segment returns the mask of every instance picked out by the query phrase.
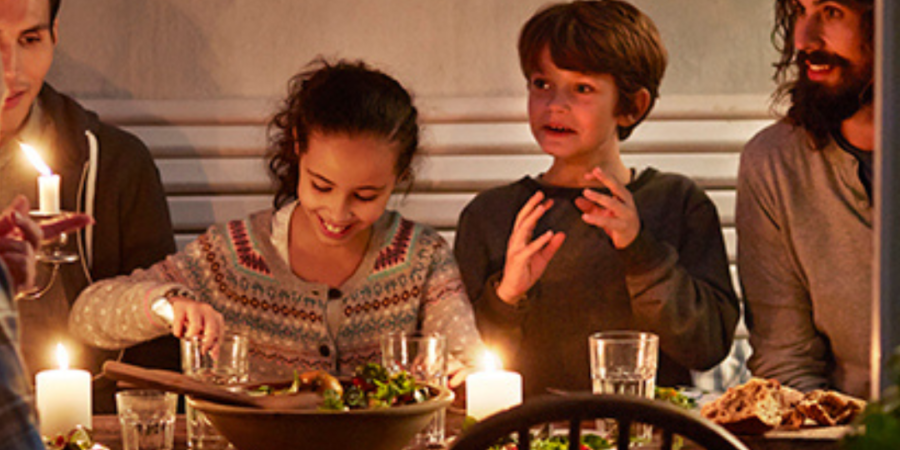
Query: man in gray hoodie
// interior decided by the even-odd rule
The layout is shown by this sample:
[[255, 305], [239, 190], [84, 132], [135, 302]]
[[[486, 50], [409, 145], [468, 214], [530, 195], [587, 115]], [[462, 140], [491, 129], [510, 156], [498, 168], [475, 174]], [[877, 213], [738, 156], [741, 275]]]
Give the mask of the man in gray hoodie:
[[[146, 146], [135, 136], [101, 121], [96, 114], [85, 109], [71, 98], [58, 92], [45, 82], [59, 37], [58, 16], [61, 0], [0, 0], [0, 50], [4, 63], [3, 74], [9, 93], [2, 105], [2, 125], [0, 131], [0, 206], [23, 194], [35, 205], [37, 173], [23, 155], [18, 143], [25, 142], [35, 147], [52, 170], [61, 177], [61, 206], [63, 210], [89, 213], [96, 223], [70, 239], [72, 250], [80, 253], [78, 263], [60, 265], [58, 276], [48, 292], [39, 299], [19, 304], [22, 351], [30, 374], [56, 365], [52, 357], [57, 342], [63, 342], [71, 352], [73, 364], [97, 375], [104, 359], [120, 357], [118, 353], [101, 351], [74, 340], [68, 332], [68, 312], [78, 293], [95, 280], [131, 273], [134, 269], [148, 267], [176, 250], [168, 208], [158, 171]], [[179, 370], [178, 343], [173, 337], [128, 349], [123, 356], [126, 361], [142, 365]], [[98, 412], [114, 412], [113, 398], [114, 382], [99, 377], [94, 384], [94, 409]]]
[[786, 116], [754, 137], [745, 148], [740, 163], [737, 204], [738, 264], [753, 354], [747, 364], [754, 375], [774, 379], [801, 390], [832, 388], [863, 398], [869, 398], [870, 346], [873, 251], [872, 159], [874, 146], [873, 63], [873, 0], [776, 0], [776, 24], [774, 35], [782, 40], [776, 78], [781, 84], [777, 97], [789, 101]]

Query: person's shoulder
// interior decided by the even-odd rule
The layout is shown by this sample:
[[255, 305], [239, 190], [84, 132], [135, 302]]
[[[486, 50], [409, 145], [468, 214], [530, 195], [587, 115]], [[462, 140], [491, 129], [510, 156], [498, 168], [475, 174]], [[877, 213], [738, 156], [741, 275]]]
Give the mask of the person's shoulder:
[[537, 182], [528, 176], [509, 184], [494, 187], [483, 191], [477, 194], [466, 206], [464, 210], [469, 213], [481, 213], [492, 212], [496, 213], [507, 210], [514, 209], [518, 212], [518, 205], [528, 199], [537, 189]]
[[[635, 182], [636, 186], [633, 190], [635, 197], [635, 202], [650, 210], [658, 209], [671, 212], [678, 211], [716, 211], [716, 206], [704, 189], [693, 179], [683, 174], [672, 172], [661, 172], [652, 167], [644, 169], [639, 175]], [[654, 216], [648, 213], [647, 219]]]
[[405, 217], [399, 212], [391, 210], [386, 210], [380, 224], [375, 225], [384, 231], [383, 246], [389, 246], [404, 245], [419, 246], [446, 245], [447, 242], [437, 229], [430, 225], [409, 219]]
[[809, 141], [805, 130], [801, 127], [790, 123], [785, 120], [779, 120], [756, 133], [746, 144], [742, 153], [742, 159], [747, 161], [778, 159], [795, 154], [798, 147], [803, 147]]
[[220, 241], [232, 249], [243, 251], [257, 248], [260, 244], [271, 238], [274, 209], [266, 209], [250, 213], [247, 217], [214, 224], [207, 229], [206, 238], [211, 241]]
[[43, 108], [64, 131], [69, 131], [81, 134], [85, 131], [91, 132], [104, 147], [123, 148], [149, 154], [145, 144], [135, 135], [116, 126], [102, 120], [96, 112], [89, 109], [77, 100], [65, 94], [58, 92], [50, 85], [45, 83], [40, 94], [40, 100]]
[[153, 161], [148, 147], [141, 139], [132, 133], [105, 121], [95, 114], [91, 112], [93, 119], [93, 125], [91, 129], [95, 134], [102, 151], [106, 152], [109, 151], [119, 152], [133, 158]]
[[636, 185], [635, 190], [643, 190], [647, 189], [664, 192], [702, 192], [702, 188], [697, 184], [695, 180], [688, 176], [677, 172], [668, 172], [660, 171], [652, 167], [648, 167], [641, 172], [637, 177], [634, 183]]

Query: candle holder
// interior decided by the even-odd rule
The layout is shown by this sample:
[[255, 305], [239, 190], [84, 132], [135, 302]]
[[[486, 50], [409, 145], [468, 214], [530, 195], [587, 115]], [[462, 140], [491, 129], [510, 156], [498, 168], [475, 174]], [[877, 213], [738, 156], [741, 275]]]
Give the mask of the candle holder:
[[[42, 240], [36, 254], [36, 260], [43, 263], [58, 264], [72, 263], [79, 260], [79, 256], [73, 251], [65, 249], [68, 238], [66, 233], [62, 233], [55, 238]], [[61, 212], [51, 213], [40, 211], [30, 211], [29, 216], [39, 224], [51, 220], [64, 217], [72, 213], [67, 212]]]
[[[17, 299], [37, 299], [44, 295], [52, 286], [57, 276], [60, 264], [66, 264], [73, 263], [79, 260], [78, 254], [65, 248], [68, 238], [67, 233], [62, 233], [55, 238], [42, 240], [39, 247], [35, 252], [35, 257], [38, 262], [52, 266], [49, 279], [43, 287], [36, 287], [30, 290], [21, 292], [17, 295]], [[69, 212], [47, 212], [36, 210], [31, 210], [28, 215], [39, 225], [44, 222], [60, 218], [70, 214]]]

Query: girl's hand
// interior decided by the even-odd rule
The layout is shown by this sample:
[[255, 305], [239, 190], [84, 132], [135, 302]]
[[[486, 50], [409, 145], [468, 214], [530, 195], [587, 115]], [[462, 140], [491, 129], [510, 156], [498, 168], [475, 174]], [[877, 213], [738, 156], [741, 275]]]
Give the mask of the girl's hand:
[[202, 335], [202, 352], [210, 351], [216, 346], [224, 328], [224, 320], [221, 314], [208, 304], [181, 297], [173, 297], [169, 299], [172, 305], [174, 316], [172, 327], [172, 332], [175, 337], [182, 339], [186, 339]]
[[610, 190], [611, 195], [602, 194], [590, 189], [584, 189], [583, 196], [575, 199], [575, 204], [583, 212], [582, 219], [587, 223], [602, 228], [610, 237], [616, 249], [622, 249], [631, 244], [637, 236], [640, 230], [640, 219], [632, 196], [626, 187], [613, 178], [608, 176], [599, 168], [595, 167], [591, 172], [585, 174], [585, 179], [596, 179]]
[[448, 385], [452, 390], [460, 386], [464, 383], [466, 378], [474, 369], [466, 366], [454, 356], [450, 355], [448, 358], [447, 366], [448, 380]]
[[552, 200], [544, 201], [544, 194], [538, 190], [528, 201], [518, 213], [508, 243], [505, 266], [502, 279], [496, 289], [498, 297], [509, 304], [516, 304], [521, 298], [537, 281], [543, 273], [547, 265], [565, 240], [565, 233], [548, 231], [532, 241], [531, 236], [538, 221], [553, 204]]

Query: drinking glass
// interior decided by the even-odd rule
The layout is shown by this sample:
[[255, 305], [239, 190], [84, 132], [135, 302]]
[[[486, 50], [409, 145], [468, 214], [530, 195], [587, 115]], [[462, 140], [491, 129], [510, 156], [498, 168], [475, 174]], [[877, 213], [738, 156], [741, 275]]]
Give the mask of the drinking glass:
[[[447, 387], [447, 349], [446, 338], [439, 334], [429, 334], [425, 335], [413, 333], [396, 332], [383, 335], [381, 341], [382, 363], [389, 373], [393, 374], [403, 371], [408, 372], [416, 381], [444, 387]], [[445, 412], [442, 408], [423, 430], [416, 435], [406, 448], [411, 449], [444, 448]]]
[[[632, 331], [611, 331], [595, 333], [589, 337], [592, 382], [594, 394], [616, 394], [637, 396], [653, 399], [658, 360], [658, 336], [651, 333]], [[648, 442], [652, 436], [652, 427], [645, 424], [637, 424], [632, 428], [631, 435], [637, 442]], [[598, 426], [612, 437], [617, 433], [614, 421], [598, 421]]]
[[[232, 386], [249, 381], [249, 340], [247, 336], [227, 333], [220, 339], [218, 348], [214, 351], [202, 351], [202, 340], [198, 337], [181, 340], [182, 371], [187, 375], [202, 381], [221, 386]], [[188, 446], [193, 449], [204, 450], [211, 449], [216, 450], [233, 449], [231, 445], [214, 427], [203, 413], [195, 410], [188, 401], [185, 408]]]
[[120, 422], [123, 445], [123, 450], [172, 450], [174, 446], [174, 434], [177, 400], [178, 396], [174, 393], [155, 390], [127, 390], [118, 392], [116, 396], [117, 414]]

